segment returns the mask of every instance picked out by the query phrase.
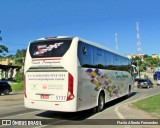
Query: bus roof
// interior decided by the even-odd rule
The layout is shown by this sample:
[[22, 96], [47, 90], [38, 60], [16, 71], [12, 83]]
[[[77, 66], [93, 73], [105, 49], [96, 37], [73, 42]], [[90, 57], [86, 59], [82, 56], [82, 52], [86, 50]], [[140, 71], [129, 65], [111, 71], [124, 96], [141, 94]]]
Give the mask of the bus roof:
[[79, 37], [65, 36], [57, 36], [53, 37], [50, 37], [37, 39], [40, 40], [54, 39], [72, 39], [77, 38], [77, 39], [82, 41], [86, 43], [94, 46], [100, 48], [104, 50], [106, 50], [110, 52], [118, 55], [126, 58], [129, 59], [128, 57], [118, 52], [108, 48], [98, 43], [97, 43], [87, 40], [84, 39]]

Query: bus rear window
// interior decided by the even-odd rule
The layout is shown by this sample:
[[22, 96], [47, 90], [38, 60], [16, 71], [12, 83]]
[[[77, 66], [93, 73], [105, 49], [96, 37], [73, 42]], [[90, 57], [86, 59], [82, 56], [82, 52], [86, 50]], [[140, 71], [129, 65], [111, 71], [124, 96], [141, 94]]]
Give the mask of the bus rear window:
[[61, 57], [66, 53], [69, 48], [71, 44], [71, 41], [73, 40], [69, 39], [67, 40], [47, 40], [39, 41], [35, 41], [30, 44], [30, 48], [29, 49], [31, 57], [34, 58], [50, 57]]

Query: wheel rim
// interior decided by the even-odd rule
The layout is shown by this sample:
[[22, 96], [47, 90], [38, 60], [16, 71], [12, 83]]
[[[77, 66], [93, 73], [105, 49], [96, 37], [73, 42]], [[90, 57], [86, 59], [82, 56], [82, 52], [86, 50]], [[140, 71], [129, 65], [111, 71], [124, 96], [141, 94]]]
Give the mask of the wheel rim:
[[7, 88], [4, 93], [6, 95], [10, 94], [9, 93], [9, 90]]

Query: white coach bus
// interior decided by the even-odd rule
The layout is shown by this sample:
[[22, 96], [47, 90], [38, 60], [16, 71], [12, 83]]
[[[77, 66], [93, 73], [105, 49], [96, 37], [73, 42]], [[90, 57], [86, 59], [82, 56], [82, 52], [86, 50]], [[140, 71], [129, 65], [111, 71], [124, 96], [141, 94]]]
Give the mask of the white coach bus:
[[73, 112], [80, 111], [92, 108], [96, 108], [97, 111], [102, 111], [104, 108], [104, 104], [107, 102], [123, 96], [128, 95], [132, 92], [133, 86], [132, 87], [131, 66], [131, 62], [127, 57], [98, 44], [82, 39], [78, 37], [64, 37], [59, 37], [44, 38], [33, 41], [29, 44], [26, 55], [25, 65], [24, 72], [25, 78], [25, 82], [24, 99], [25, 107], [39, 109], [48, 110], [69, 112]]

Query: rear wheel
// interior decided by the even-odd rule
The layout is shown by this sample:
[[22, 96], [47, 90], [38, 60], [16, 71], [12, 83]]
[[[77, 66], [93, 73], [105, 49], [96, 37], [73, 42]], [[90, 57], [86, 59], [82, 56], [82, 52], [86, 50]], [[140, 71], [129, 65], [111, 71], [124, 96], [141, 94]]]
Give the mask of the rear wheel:
[[7, 89], [4, 90], [4, 95], [9, 95], [10, 91]]
[[103, 111], [105, 103], [105, 101], [104, 96], [101, 92], [98, 99], [98, 103], [97, 110], [99, 112]]

